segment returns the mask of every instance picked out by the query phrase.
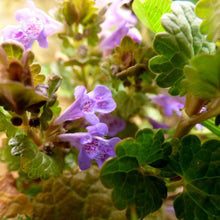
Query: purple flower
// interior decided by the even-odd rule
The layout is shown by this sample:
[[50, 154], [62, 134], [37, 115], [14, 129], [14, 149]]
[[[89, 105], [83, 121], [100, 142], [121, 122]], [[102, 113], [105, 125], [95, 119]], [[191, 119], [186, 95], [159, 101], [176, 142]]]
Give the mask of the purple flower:
[[185, 97], [170, 96], [159, 94], [161, 95], [156, 96], [151, 99], [152, 102], [158, 104], [158, 105], [163, 107], [164, 108], [164, 112], [166, 116], [171, 116], [173, 113], [174, 112], [179, 116], [181, 116], [181, 111], [179, 110], [184, 108], [185, 98]]
[[75, 133], [71, 134], [62, 134], [57, 137], [63, 141], [69, 141], [79, 152], [78, 160], [79, 166], [81, 170], [85, 170], [89, 168], [91, 165], [91, 160], [95, 160], [99, 167], [101, 167], [105, 160], [110, 157], [116, 156], [115, 152], [114, 151], [115, 146], [120, 140], [120, 138], [115, 137], [108, 140], [104, 138], [104, 136], [108, 130], [108, 126], [102, 123], [95, 124], [97, 125], [87, 127], [88, 133], [84, 132]]
[[[164, 114], [167, 116], [171, 116], [173, 113], [174, 112], [179, 116], [181, 116], [181, 109], [185, 108], [184, 107], [185, 101], [185, 97], [173, 96], [163, 95], [161, 94], [152, 98], [151, 99], [152, 102], [158, 104], [158, 105], [163, 107], [164, 109]], [[153, 119], [148, 118], [149, 122], [152, 124], [154, 128], [159, 128], [158, 126], [162, 125], [161, 126], [160, 128], [166, 129], [165, 127], [166, 125], [158, 123], [156, 126], [155, 121], [153, 121]], [[199, 130], [200, 130], [204, 127], [200, 124], [196, 124], [196, 128]], [[156, 127], [154, 127], [155, 125]]]
[[76, 100], [75, 101], [70, 107], [66, 109], [64, 113], [59, 116], [55, 121], [54, 123], [56, 124], [60, 124], [66, 121], [70, 120], [74, 120], [83, 117], [85, 117], [88, 122], [92, 124], [96, 124], [99, 123], [99, 118], [94, 114], [97, 113], [109, 113], [113, 111], [116, 107], [116, 104], [112, 97], [112, 94], [110, 90], [105, 86], [101, 85], [97, 85], [94, 90], [90, 92], [87, 94], [86, 88], [83, 86], [77, 86], [75, 90], [74, 95]]
[[115, 136], [116, 134], [124, 129], [126, 125], [126, 123], [123, 119], [118, 117], [117, 115], [105, 114], [99, 114], [98, 116], [100, 120], [100, 122], [107, 124], [108, 128], [108, 133], [107, 131], [106, 135], [111, 136]]
[[23, 44], [25, 49], [26, 50], [32, 47], [33, 41], [37, 40], [40, 46], [44, 48], [48, 48], [48, 44], [47, 37], [57, 32], [62, 31], [62, 29], [63, 25], [50, 17], [44, 12], [41, 10], [36, 8], [33, 1], [31, 0], [27, 0], [27, 4], [29, 5], [29, 8], [20, 9], [15, 13], [15, 17], [17, 21], [21, 23], [20, 25], [15, 25], [17, 26], [11, 25], [7, 26], [1, 31], [2, 37], [3, 35], [3, 40], [7, 40], [9, 39], [17, 41]]
[[153, 119], [149, 117], [147, 117], [147, 118], [149, 122], [153, 127], [153, 129], [157, 129], [161, 128], [164, 129], [168, 129], [169, 128], [166, 124], [158, 122]]
[[[129, 0], [113, 0], [112, 3], [106, 12], [105, 21], [101, 24], [102, 30], [99, 36], [100, 36], [101, 41], [100, 46], [104, 51], [104, 55], [108, 55], [115, 47], [115, 46], [119, 45], [121, 40], [125, 35], [129, 35], [135, 41], [141, 42], [142, 39], [140, 34], [136, 28], [134, 26], [137, 22], [137, 20], [130, 10], [124, 9], [122, 8], [123, 4], [128, 3], [131, 1]], [[116, 26], [116, 28], [112, 33], [112, 31]]]

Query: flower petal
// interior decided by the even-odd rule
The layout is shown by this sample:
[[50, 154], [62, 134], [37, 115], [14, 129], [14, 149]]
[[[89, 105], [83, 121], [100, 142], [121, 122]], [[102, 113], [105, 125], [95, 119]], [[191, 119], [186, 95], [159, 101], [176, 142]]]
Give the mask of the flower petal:
[[84, 116], [84, 115], [81, 110], [80, 108], [81, 100], [79, 99], [77, 100], [62, 113], [54, 122], [54, 124], [61, 124], [66, 121], [71, 120], [75, 120]]
[[126, 124], [125, 120], [124, 120], [116, 115], [106, 114], [99, 114], [98, 116], [100, 120], [100, 122], [107, 124], [108, 128], [108, 132], [107, 135], [110, 136], [114, 136], [119, 132], [123, 130], [125, 128]]
[[84, 115], [87, 121], [93, 125], [97, 124], [98, 122], [99, 124], [99, 119], [95, 114], [91, 113], [84, 113]]
[[85, 87], [86, 86], [77, 86], [75, 89], [74, 93], [75, 99], [79, 99], [80, 98], [84, 96], [82, 95], [85, 95], [87, 91]]
[[94, 99], [98, 101], [105, 99], [110, 98], [112, 97], [112, 93], [111, 93], [110, 89], [103, 85], [97, 85], [94, 90], [88, 93], [88, 96], [92, 99]]
[[88, 133], [82, 132], [79, 132], [75, 133], [70, 133], [58, 135], [58, 137], [60, 140], [70, 142], [72, 146], [73, 146], [78, 150], [80, 150], [82, 147], [82, 140], [92, 140], [92, 136]]
[[84, 148], [81, 148], [80, 152], [78, 156], [78, 163], [81, 170], [88, 170], [86, 169], [90, 168], [91, 164], [91, 160], [92, 161], [88, 156]]
[[112, 98], [108, 98], [108, 99], [101, 101], [97, 102], [96, 107], [96, 112], [103, 113], [109, 113], [113, 111], [114, 111], [117, 106], [115, 101]]
[[87, 126], [86, 128], [91, 135], [95, 135], [99, 136], [103, 137], [101, 136], [107, 135], [108, 131], [108, 126], [106, 124], [102, 123], [98, 123], [92, 126]]
[[44, 31], [42, 31], [37, 40], [38, 40], [39, 46], [43, 48], [47, 48], [49, 44], [47, 40], [47, 36], [45, 35]]

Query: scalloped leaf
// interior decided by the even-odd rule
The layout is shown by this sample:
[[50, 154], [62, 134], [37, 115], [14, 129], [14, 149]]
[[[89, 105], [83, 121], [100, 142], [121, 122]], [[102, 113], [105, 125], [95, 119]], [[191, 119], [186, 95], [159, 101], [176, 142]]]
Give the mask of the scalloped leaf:
[[4, 140], [2, 146], [3, 146], [0, 150], [0, 160], [4, 162], [6, 165], [7, 163], [7, 167], [9, 171], [19, 170], [21, 161], [20, 158], [21, 157], [16, 157], [11, 154], [12, 146], [9, 146], [7, 142], [9, 142], [6, 140], [8, 139]]
[[15, 137], [10, 139], [8, 143], [8, 145], [12, 147], [11, 152], [14, 156], [19, 156], [21, 160], [21, 162], [20, 167], [23, 172], [27, 174], [29, 178], [34, 179], [40, 178], [45, 179], [46, 179], [52, 176], [56, 177], [59, 176], [60, 172], [61, 172], [61, 168], [58, 161], [53, 157], [49, 156], [42, 152], [40, 152], [36, 144], [32, 142], [33, 141], [26, 136], [24, 135], [18, 135]]
[[194, 95], [199, 97], [205, 100], [209, 100], [211, 99], [219, 96], [220, 88], [220, 66], [219, 62], [220, 58], [220, 51], [216, 51], [218, 52], [214, 55], [199, 55], [193, 58], [190, 63], [192, 65], [188, 65], [184, 67], [184, 71], [186, 78], [183, 82], [183, 86]]
[[8, 41], [6, 41], [2, 43], [1, 46], [4, 50], [5, 51], [8, 58], [10, 59], [14, 59], [21, 60], [21, 59], [23, 55], [24, 49], [23, 45], [17, 42], [13, 41], [14, 42]]
[[150, 129], [144, 129], [146, 130], [139, 131], [136, 136], [136, 140], [129, 138], [122, 141], [116, 146], [116, 150], [117, 157], [107, 161], [103, 166], [101, 170], [101, 180], [104, 185], [109, 188], [113, 188], [113, 192], [112, 195], [113, 201], [118, 209], [124, 209], [128, 207], [128, 213], [130, 205], [135, 205], [137, 213], [140, 218], [144, 218], [146, 215], [159, 209], [162, 204], [162, 200], [166, 198], [167, 194], [167, 189], [163, 180], [157, 177], [140, 171], [140, 165], [146, 163], [152, 166], [159, 167], [165, 166], [168, 160], [168, 157], [171, 152], [171, 147], [168, 143], [163, 143], [164, 139], [162, 131], [160, 130], [154, 135]]
[[200, 29], [203, 34], [207, 34], [207, 40], [211, 41], [215, 41], [219, 38], [220, 30], [220, 17], [219, 13], [220, 7], [220, 1], [218, 0], [212, 1], [214, 0], [200, 0], [196, 6], [195, 10], [197, 15], [203, 19], [204, 19], [202, 23], [201, 24]]
[[189, 220], [199, 219], [204, 220], [216, 220], [220, 218], [220, 192], [219, 194], [220, 178], [219, 164], [220, 158], [220, 141], [216, 140], [210, 140], [206, 142], [201, 146], [200, 140], [196, 136], [190, 135], [182, 139], [180, 148], [179, 153], [178, 166], [174, 164], [173, 168], [179, 175], [183, 177], [184, 181], [184, 192], [178, 196], [174, 202], [174, 206], [177, 217], [182, 219]]
[[96, 166], [91, 166], [91, 168], [82, 172], [77, 165], [71, 170], [65, 170], [61, 176], [57, 178], [51, 178], [43, 182], [43, 188], [42, 192], [37, 195], [33, 200], [33, 204], [35, 212], [35, 220], [66, 220], [70, 219], [81, 220], [127, 220], [125, 212], [119, 211], [113, 206], [111, 198], [111, 190], [106, 189], [101, 183], [99, 179], [99, 175], [100, 169]]
[[177, 95], [185, 92], [181, 85], [180, 81], [184, 78], [183, 71], [184, 66], [190, 62], [190, 59], [198, 54], [206, 53], [211, 54], [215, 52], [215, 44], [211, 43], [206, 40], [205, 35], [201, 34], [199, 28], [201, 23], [201, 19], [196, 16], [194, 10], [195, 6], [190, 2], [173, 2], [171, 6], [171, 10], [173, 11], [173, 14], [166, 14], [162, 16], [161, 21], [163, 26], [167, 33], [160, 33], [156, 34], [154, 40], [153, 45], [156, 52], [159, 55], [151, 59], [149, 65], [150, 69], [155, 73], [160, 73], [156, 80], [158, 86], [163, 88], [172, 87], [169, 91], [171, 95]]
[[41, 66], [38, 64], [32, 64], [30, 67], [31, 72], [33, 77], [34, 82], [34, 86], [38, 85], [39, 84], [44, 82], [45, 80], [45, 75], [41, 74], [39, 74], [41, 71]]
[[156, 33], [164, 31], [164, 29], [162, 26], [160, 21], [161, 17], [163, 14], [171, 12], [171, 11], [170, 7], [172, 2], [169, 0], [158, 0], [154, 1], [150, 0], [134, 0], [133, 5], [132, 3], [132, 8], [138, 18], [139, 19], [151, 30]]
[[144, 164], [148, 164], [155, 167], [164, 167], [168, 161], [169, 160], [168, 158], [171, 152], [171, 145], [168, 143], [162, 143], [164, 142], [164, 138], [162, 130], [160, 130], [154, 135], [153, 131], [149, 129], [144, 129], [137, 132], [135, 141], [133, 138], [128, 138], [120, 142], [115, 150], [116, 153], [118, 157], [125, 156], [125, 155], [129, 157], [135, 157], [137, 160], [139, 165]]

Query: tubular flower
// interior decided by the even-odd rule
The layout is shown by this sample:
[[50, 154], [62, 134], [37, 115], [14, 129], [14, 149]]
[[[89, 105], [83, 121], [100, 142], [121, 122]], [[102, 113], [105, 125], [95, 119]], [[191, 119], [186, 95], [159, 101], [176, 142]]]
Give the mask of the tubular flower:
[[74, 120], [83, 117], [85, 117], [88, 122], [94, 125], [95, 124], [99, 123], [99, 118], [94, 114], [97, 113], [109, 113], [113, 111], [116, 107], [116, 104], [112, 97], [111, 91], [105, 86], [101, 85], [97, 85], [94, 90], [90, 92], [87, 94], [86, 88], [83, 86], [77, 86], [75, 90], [74, 95], [76, 100], [75, 101], [70, 107], [66, 109], [66, 111], [57, 118], [54, 123], [56, 124], [60, 124], [66, 121]]
[[5, 27], [1, 32], [2, 36], [3, 36], [3, 40], [7, 40], [9, 39], [17, 41], [24, 45], [25, 50], [29, 49], [31, 48], [34, 41], [37, 40], [40, 46], [44, 48], [48, 48], [48, 44], [47, 37], [55, 33], [62, 31], [63, 27], [63, 25], [59, 22], [55, 20], [50, 17], [44, 12], [41, 10], [36, 8], [33, 1], [31, 0], [27, 0], [27, 5], [28, 3], [29, 8], [20, 9], [15, 13], [15, 17], [18, 22], [20, 22], [20, 25], [10, 25]]
[[107, 124], [108, 128], [108, 132], [106, 134], [109, 136], [114, 136], [119, 132], [123, 130], [125, 128], [126, 124], [125, 120], [121, 118], [116, 115], [106, 114], [99, 114], [98, 116], [100, 120], [100, 122]]
[[108, 128], [106, 124], [102, 123], [98, 123], [98, 124], [91, 126], [87, 126], [88, 133], [86, 132], [72, 133], [62, 134], [58, 136], [60, 140], [65, 141], [69, 141], [79, 152], [78, 160], [79, 166], [81, 170], [85, 170], [89, 168], [91, 165], [92, 160], [95, 160], [99, 167], [101, 167], [105, 160], [110, 157], [116, 156], [115, 152], [114, 151], [115, 146], [120, 140], [120, 138], [115, 137], [108, 140], [104, 138], [104, 135], [106, 135], [108, 131]]
[[141, 42], [142, 38], [140, 34], [136, 28], [134, 27], [137, 22], [137, 20], [130, 10], [124, 9], [121, 7], [125, 4], [130, 2], [130, 0], [113, 0], [106, 13], [106, 17], [105, 21], [101, 24], [102, 30], [99, 36], [100, 36], [101, 41], [100, 46], [104, 50], [104, 54], [107, 55], [115, 48], [115, 46], [119, 45], [122, 38], [126, 35], [128, 35], [135, 41]]

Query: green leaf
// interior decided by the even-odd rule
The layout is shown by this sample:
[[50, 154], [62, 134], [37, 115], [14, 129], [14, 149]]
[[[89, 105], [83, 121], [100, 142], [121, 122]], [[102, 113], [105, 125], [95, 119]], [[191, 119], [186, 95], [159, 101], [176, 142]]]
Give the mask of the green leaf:
[[220, 196], [219, 192], [220, 180], [219, 164], [220, 158], [220, 141], [216, 140], [210, 140], [206, 142], [201, 146], [200, 141], [196, 136], [190, 135], [182, 139], [181, 144], [179, 151], [179, 158], [177, 161], [181, 169], [177, 171], [176, 166], [173, 167], [179, 175], [183, 177], [184, 181], [184, 192], [175, 200], [174, 205], [177, 217], [182, 219], [189, 220], [199, 219], [204, 220], [216, 220], [220, 218]]
[[220, 137], [220, 128], [215, 125], [215, 123], [211, 120], [207, 120], [203, 122], [201, 122], [202, 125], [211, 131], [215, 134]]
[[219, 13], [220, 7], [220, 1], [218, 0], [213, 1], [211, 0], [200, 0], [197, 4], [195, 9], [197, 16], [202, 17], [200, 18], [204, 19], [202, 23], [201, 24], [200, 29], [203, 34], [208, 34], [207, 36], [207, 40], [211, 41], [215, 41], [219, 38], [220, 30], [219, 25], [220, 27], [220, 17]]
[[48, 87], [49, 85], [48, 92], [48, 97], [51, 98], [53, 94], [57, 91], [60, 86], [62, 81], [62, 77], [61, 77], [58, 75], [54, 74], [50, 74], [48, 80]]
[[116, 150], [117, 157], [107, 161], [103, 166], [101, 170], [101, 180], [106, 187], [113, 188], [112, 197], [115, 204], [118, 209], [124, 209], [134, 204], [138, 215], [141, 218], [145, 217], [146, 215], [159, 209], [162, 204], [162, 199], [166, 199], [167, 191], [164, 181], [158, 177], [142, 173], [140, 169], [141, 164], [148, 164], [152, 166], [159, 167], [165, 166], [168, 160], [168, 157], [171, 152], [171, 147], [168, 143], [163, 143], [164, 139], [162, 131], [160, 130], [154, 135], [150, 129], [146, 129], [138, 132], [135, 140], [131, 138], [125, 139], [116, 146]]
[[69, 1], [67, 3], [67, 1], [63, 3], [64, 7], [63, 8], [63, 13], [68, 24], [71, 25], [74, 23], [78, 24], [77, 25], [81, 23], [81, 24], [85, 25], [90, 22], [94, 18], [92, 17], [97, 16], [97, 14], [95, 14], [96, 10], [98, 9], [94, 7], [95, 2], [90, 0], [71, 0]]
[[41, 71], [41, 66], [38, 64], [34, 64], [30, 65], [31, 72], [33, 77], [34, 82], [34, 86], [38, 85], [39, 84], [44, 82], [45, 80], [45, 75], [41, 74], [39, 74]]
[[35, 88], [27, 87], [23, 86], [21, 83], [17, 82], [12, 82], [8, 81], [10, 82], [1, 82], [0, 85], [0, 105], [4, 107], [7, 110], [14, 111], [19, 114], [21, 114], [26, 110], [31, 110], [36, 105], [40, 107], [42, 105], [46, 102], [47, 98], [36, 93], [34, 89]]
[[11, 137], [15, 136], [16, 132], [17, 134], [18, 129], [12, 125], [12, 124], [5, 114], [1, 111], [0, 112], [0, 132], [5, 132], [7, 136], [7, 137]]
[[117, 109], [119, 112], [120, 116], [124, 118], [124, 119], [128, 119], [131, 115], [137, 113], [140, 109], [145, 103], [146, 101], [146, 97], [144, 94], [140, 93], [127, 94], [125, 91], [119, 91], [115, 97], [114, 95], [114, 98], [117, 104]]
[[211, 99], [219, 96], [220, 88], [220, 66], [219, 62], [220, 56], [220, 51], [216, 51], [218, 52], [214, 55], [199, 55], [193, 58], [190, 63], [192, 65], [188, 65], [184, 67], [184, 71], [186, 78], [183, 82], [183, 86], [194, 95], [206, 100], [210, 100]]
[[157, 85], [163, 88], [171, 87], [170, 91], [171, 95], [176, 95], [183, 92], [184, 89], [182, 87], [180, 81], [184, 78], [183, 71], [184, 66], [190, 62], [190, 59], [198, 54], [209, 53], [211, 54], [215, 52], [215, 43], [209, 43], [205, 38], [205, 36], [200, 33], [199, 28], [201, 21], [195, 14], [194, 9], [194, 5], [189, 2], [172, 2], [171, 8], [174, 14], [167, 14], [163, 15], [161, 21], [163, 26], [167, 33], [160, 33], [156, 34], [154, 40], [153, 45], [156, 52], [158, 56], [152, 58], [149, 63], [149, 66], [152, 72], [160, 74], [156, 79]]
[[135, 157], [138, 162], [139, 165], [143, 164], [147, 164], [151, 165], [155, 167], [164, 167], [168, 161], [168, 157], [171, 152], [171, 147], [172, 146], [167, 143], [163, 143], [164, 139], [162, 130], [160, 130], [154, 135], [151, 129], [145, 129], [139, 131], [136, 136], [136, 142], [133, 138], [122, 140], [116, 149], [116, 154], [120, 157], [124, 155], [131, 157]]
[[59, 105], [59, 102], [57, 100], [57, 96], [55, 93], [61, 85], [62, 79], [59, 75], [51, 74], [50, 73], [48, 80], [48, 98], [49, 98], [46, 104], [44, 105], [42, 115], [41, 113], [40, 121], [41, 127], [43, 130], [47, 130], [49, 125], [48, 123], [52, 118], [55, 115], [60, 113], [61, 109], [58, 105]]
[[19, 156], [21, 160], [21, 170], [27, 174], [29, 178], [34, 179], [40, 178], [45, 179], [49, 178], [51, 176], [55, 176], [55, 177], [59, 176], [60, 172], [61, 172], [61, 168], [59, 165], [59, 161], [54, 158], [54, 157], [46, 155], [45, 153], [39, 151], [39, 150], [35, 143], [33, 143], [31, 139], [24, 135], [18, 135], [15, 137], [10, 139], [8, 143], [8, 145], [12, 147], [11, 152], [14, 156]]
[[139, 19], [151, 30], [156, 33], [164, 31], [164, 29], [162, 26], [160, 21], [161, 17], [163, 14], [171, 12], [171, 11], [170, 7], [172, 2], [169, 0], [158, 0], [154, 1], [150, 0], [134, 0], [133, 5], [132, 3], [132, 8], [138, 18]]
[[9, 42], [3, 42], [1, 45], [4, 50], [5, 50], [6, 54], [9, 59], [14, 59], [21, 60], [21, 59], [23, 55], [24, 49], [23, 45], [17, 42], [15, 43], [14, 41], [13, 43]]
[[50, 178], [49, 180], [43, 181], [43, 191], [34, 198], [33, 202], [35, 218], [37, 220], [59, 220], [63, 219], [68, 220], [72, 219], [79, 220], [127, 220], [125, 212], [119, 211], [113, 206], [111, 198], [111, 190], [105, 188], [101, 183], [99, 179], [99, 173], [100, 169], [96, 166], [93, 166], [89, 169], [82, 172], [77, 166], [70, 170], [65, 170], [61, 176], [57, 178]]
[[19, 170], [21, 161], [20, 158], [21, 157], [16, 157], [11, 154], [12, 146], [7, 145], [9, 144], [4, 144], [2, 148], [1, 149], [1, 153], [0, 157], [2, 161], [6, 164], [7, 164], [8, 170], [11, 171], [15, 170]]

